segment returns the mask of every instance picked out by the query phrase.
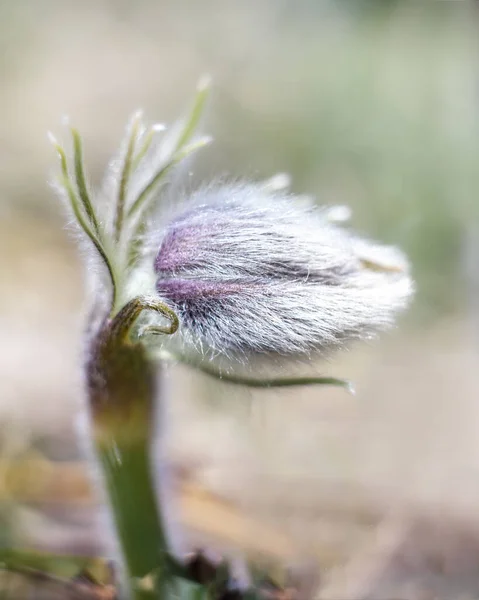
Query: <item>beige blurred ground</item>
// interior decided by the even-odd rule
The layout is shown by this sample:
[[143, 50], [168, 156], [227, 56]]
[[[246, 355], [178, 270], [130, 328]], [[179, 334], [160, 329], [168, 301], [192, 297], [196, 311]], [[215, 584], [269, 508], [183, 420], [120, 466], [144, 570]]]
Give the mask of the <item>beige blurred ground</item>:
[[[130, 112], [141, 105], [153, 120], [170, 120], [186, 105], [198, 76], [210, 71], [216, 83], [206, 127], [216, 138], [216, 146], [194, 169], [193, 181], [221, 172], [258, 177], [290, 169], [297, 191], [317, 193], [323, 200], [353, 204], [360, 228], [405, 247], [412, 256], [418, 280], [418, 299], [411, 318], [379, 341], [343, 353], [317, 368], [354, 380], [358, 392], [355, 398], [337, 390], [311, 389], [253, 393], [214, 384], [194, 373], [171, 371], [169, 454], [173, 464], [189, 465], [194, 485], [232, 503], [240, 516], [255, 519], [291, 543], [293, 558], [320, 556], [330, 576], [330, 598], [346, 593], [344, 572], [336, 576], [333, 565], [369, 573], [376, 540], [397, 549], [410, 527], [408, 515], [438, 523], [453, 522], [441, 539], [479, 527], [479, 422], [477, 248], [474, 241], [477, 219], [476, 179], [477, 67], [473, 52], [478, 25], [473, 3], [463, 2], [438, 17], [410, 3], [397, 2], [388, 17], [373, 12], [358, 16], [328, 4], [301, 2], [296, 10], [280, 3], [221, 3], [125, 2], [11, 2], [0, 3], [1, 42], [3, 50], [0, 137], [0, 421], [5, 424], [5, 454], [17, 452], [32, 436], [58, 440], [65, 459], [78, 458], [74, 423], [81, 404], [78, 365], [84, 296], [81, 265], [71, 235], [44, 181], [55, 160], [46, 140], [45, 130], [61, 131], [61, 115], [68, 114], [84, 133], [93, 179], [97, 180]], [[225, 534], [234, 548], [237, 534]]]

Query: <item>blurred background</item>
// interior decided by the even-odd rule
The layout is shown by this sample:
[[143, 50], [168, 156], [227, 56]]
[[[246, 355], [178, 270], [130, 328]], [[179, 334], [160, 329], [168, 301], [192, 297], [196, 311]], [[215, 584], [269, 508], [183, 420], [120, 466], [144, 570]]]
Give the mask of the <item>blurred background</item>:
[[431, 555], [421, 568], [441, 581], [467, 581], [479, 594], [479, 377], [479, 168], [479, 8], [473, 0], [409, 2], [405, 0], [245, 0], [241, 2], [125, 0], [4, 0], [0, 1], [0, 337], [0, 493], [3, 543], [65, 551], [104, 552], [110, 536], [92, 503], [84, 467], [85, 450], [75, 440], [81, 400], [78, 366], [84, 299], [82, 265], [61, 208], [48, 185], [57, 162], [45, 135], [48, 129], [60, 134], [64, 114], [83, 132], [91, 179], [98, 182], [132, 111], [141, 106], [151, 121], [170, 122], [188, 106], [200, 75], [211, 73], [214, 83], [204, 127], [216, 140], [195, 162], [185, 188], [218, 175], [264, 179], [280, 171], [291, 174], [294, 192], [313, 194], [320, 203], [350, 205], [353, 226], [366, 235], [403, 247], [411, 259], [417, 284], [415, 304], [393, 333], [335, 356], [313, 369], [354, 380], [358, 392], [354, 398], [338, 390], [318, 389], [253, 392], [216, 384], [184, 368], [172, 369], [168, 454], [178, 479], [179, 519], [186, 523], [188, 540], [250, 551], [273, 561], [319, 565], [326, 596], [348, 598], [373, 585], [402, 585], [402, 579], [385, 558], [413, 547], [414, 562]]

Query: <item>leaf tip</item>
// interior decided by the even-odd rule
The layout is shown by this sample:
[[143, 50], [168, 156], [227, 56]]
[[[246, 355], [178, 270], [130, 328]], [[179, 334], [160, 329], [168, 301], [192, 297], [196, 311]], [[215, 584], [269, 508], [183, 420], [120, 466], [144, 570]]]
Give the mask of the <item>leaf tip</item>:
[[344, 386], [347, 392], [352, 396], [356, 396], [357, 392], [356, 393], [356, 389], [353, 383], [349, 381], [345, 381]]
[[47, 131], [47, 138], [49, 142], [53, 147], [57, 148], [59, 145], [59, 143], [57, 139], [51, 131]]
[[206, 92], [211, 86], [212, 78], [209, 74], [204, 74], [199, 80], [196, 88], [198, 93]]

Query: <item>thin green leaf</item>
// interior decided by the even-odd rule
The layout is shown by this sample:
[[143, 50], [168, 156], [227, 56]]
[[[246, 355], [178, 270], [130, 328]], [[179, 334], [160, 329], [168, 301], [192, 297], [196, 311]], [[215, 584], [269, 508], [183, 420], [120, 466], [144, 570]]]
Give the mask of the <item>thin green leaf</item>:
[[141, 162], [146, 155], [152, 144], [154, 137], [157, 132], [164, 131], [165, 128], [166, 127], [160, 124], [156, 124], [151, 127], [145, 135], [141, 146], [139, 150], [135, 156], [133, 160], [133, 165], [132, 169], [135, 170], [138, 168]]
[[268, 388], [294, 387], [301, 386], [317, 385], [336, 386], [346, 389], [349, 393], [355, 393], [351, 383], [347, 380], [331, 377], [312, 377], [272, 378], [252, 378], [241, 376], [237, 376], [217, 371], [208, 366], [202, 365], [198, 367], [203, 373], [227, 383], [253, 388], [259, 388], [263, 389]]
[[90, 199], [87, 187], [83, 165], [83, 155], [81, 137], [76, 129], [71, 128], [71, 132], [73, 140], [74, 152], [74, 163], [76, 182], [78, 189], [80, 198], [88, 218], [93, 226], [96, 233], [100, 233], [98, 220]]
[[142, 253], [144, 241], [144, 236], [146, 232], [147, 224], [146, 218], [142, 218], [142, 219], [138, 221], [131, 235], [128, 247], [127, 254], [127, 268], [130, 269], [135, 266]]
[[183, 128], [176, 145], [177, 150], [181, 148], [190, 141], [196, 130], [203, 112], [210, 88], [210, 77], [204, 77], [199, 83], [197, 87], [197, 92], [190, 112], [188, 116], [185, 120]]
[[129, 179], [133, 167], [132, 162], [134, 150], [138, 135], [138, 130], [140, 125], [141, 113], [137, 113], [133, 118], [130, 130], [126, 152], [120, 180], [119, 192], [117, 201], [114, 231], [115, 240], [118, 244], [123, 225], [124, 214], [126, 197]]
[[100, 255], [108, 271], [112, 285], [113, 291], [113, 304], [116, 297], [117, 286], [116, 281], [116, 277], [114, 269], [102, 244], [85, 219], [81, 209], [79, 201], [72, 186], [69, 178], [62, 176], [61, 182], [67, 193], [76, 219], [80, 226], [91, 241]]
[[174, 165], [201, 149], [208, 145], [212, 142], [213, 138], [210, 136], [203, 136], [185, 146], [179, 149], [176, 153], [174, 157]]
[[78, 223], [84, 232], [91, 241], [104, 262], [110, 277], [112, 288], [113, 303], [115, 302], [117, 291], [117, 284], [115, 272], [113, 266], [110, 261], [107, 253], [101, 241], [95, 232], [91, 228], [84, 213], [80, 202], [72, 185], [68, 170], [67, 158], [64, 150], [56, 140], [50, 133], [50, 140], [60, 158], [61, 172], [60, 182], [66, 192], [69, 199], [72, 210]]
[[205, 136], [193, 142], [187, 146], [178, 150], [161, 166], [157, 172], [146, 185], [140, 193], [128, 211], [128, 216], [130, 217], [134, 216], [157, 189], [168, 172], [177, 164], [200, 149], [211, 143], [212, 138], [208, 136]]
[[[355, 391], [351, 382], [344, 379], [332, 377], [327, 377], [307, 376], [284, 378], [280, 377], [264, 378], [253, 378], [245, 376], [226, 373], [202, 361], [197, 361], [178, 353], [167, 353], [163, 351], [160, 355], [164, 358], [169, 358], [177, 361], [194, 368], [209, 376], [230, 384], [262, 389], [273, 388], [305, 386], [314, 385], [336, 386], [342, 388], [354, 395]], [[144, 333], [148, 333], [147, 329]]]
[[[150, 195], [157, 187], [163, 178], [172, 167], [195, 151], [210, 143], [211, 139], [204, 137], [188, 146], [188, 145], [196, 130], [208, 95], [210, 80], [205, 77], [200, 82], [197, 87], [197, 93], [188, 117], [184, 121], [184, 123], [170, 156], [163, 164], [157, 172], [139, 194], [129, 210], [128, 215], [130, 217], [137, 213]], [[146, 138], [145, 144], [140, 152], [140, 156], [135, 158], [135, 166], [137, 166], [147, 151], [151, 143], [152, 137], [152, 131]]]

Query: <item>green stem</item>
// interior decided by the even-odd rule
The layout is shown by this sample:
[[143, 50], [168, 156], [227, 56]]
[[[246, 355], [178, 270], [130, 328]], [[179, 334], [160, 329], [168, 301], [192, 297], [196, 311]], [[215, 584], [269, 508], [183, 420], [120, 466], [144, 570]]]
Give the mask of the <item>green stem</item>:
[[167, 541], [164, 527], [157, 502], [149, 457], [150, 452], [149, 443], [145, 440], [137, 440], [133, 442], [119, 443], [113, 437], [107, 442], [103, 441], [97, 444], [97, 454], [101, 464], [115, 525], [116, 531], [122, 550], [131, 593], [135, 600], [155, 599], [154, 591], [139, 587], [140, 580], [155, 571], [165, 573], [167, 557]]
[[156, 408], [159, 402], [157, 385], [158, 373], [143, 344], [131, 340], [131, 330], [142, 310], [154, 310], [170, 319], [170, 324], [162, 329], [165, 334], [174, 332], [179, 324], [175, 313], [155, 298], [138, 297], [126, 304], [113, 319], [107, 321], [91, 342], [85, 368], [94, 443], [102, 472], [120, 547], [123, 555], [130, 598], [140, 600], [164, 598], [163, 593], [153, 591], [152, 579], [157, 580], [161, 590], [165, 590], [170, 571], [168, 560], [168, 543], [161, 510], [156, 498], [156, 490], [153, 479], [152, 446]]

